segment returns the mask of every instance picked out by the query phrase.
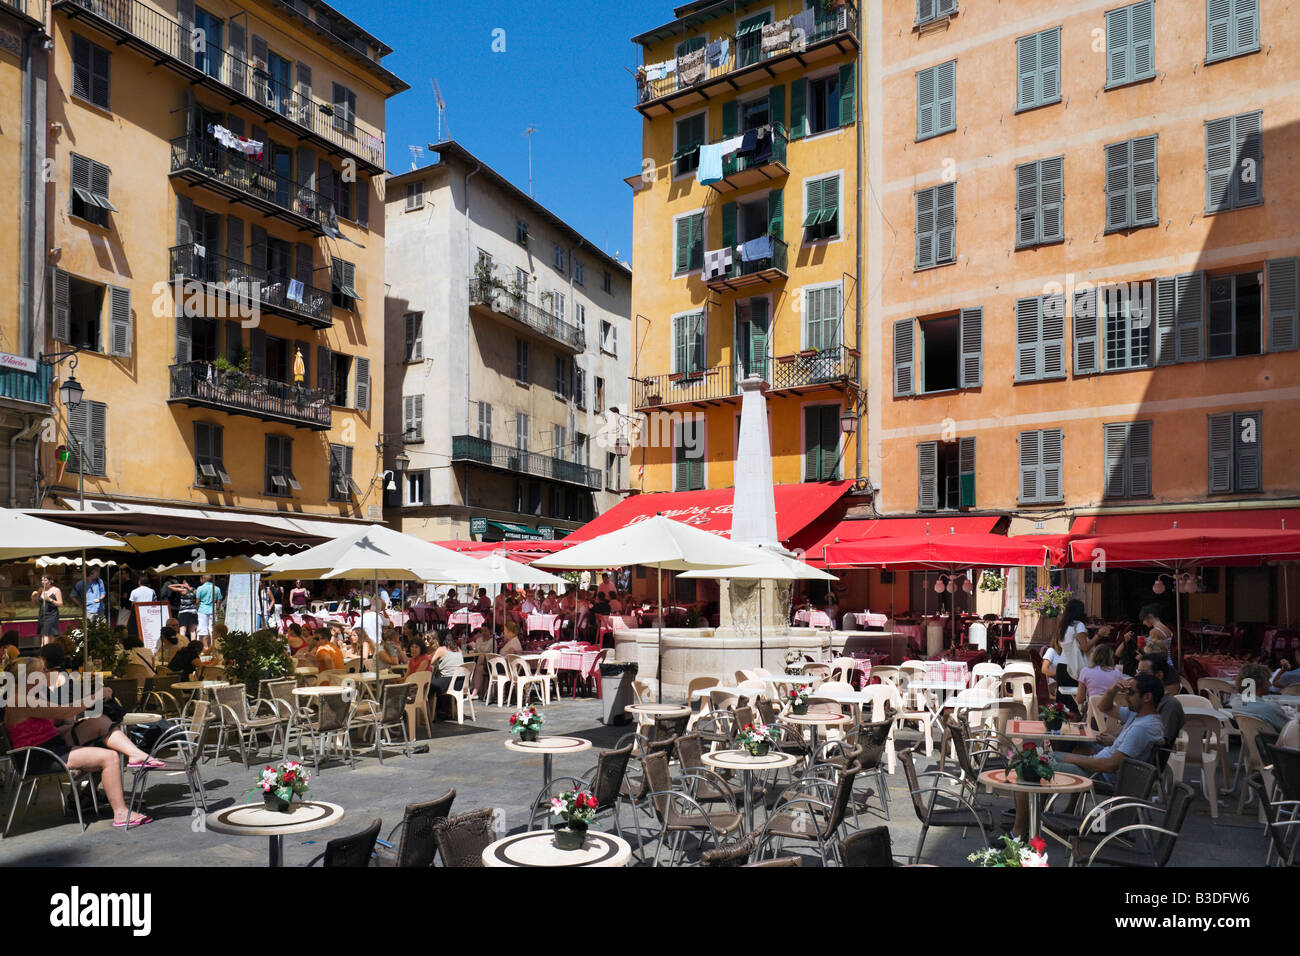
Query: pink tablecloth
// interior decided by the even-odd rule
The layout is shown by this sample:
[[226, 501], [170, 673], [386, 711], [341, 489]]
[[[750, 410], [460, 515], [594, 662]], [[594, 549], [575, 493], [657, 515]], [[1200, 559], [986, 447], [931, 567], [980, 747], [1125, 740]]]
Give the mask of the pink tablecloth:
[[555, 665], [557, 670], [577, 670], [584, 679], [591, 676], [600, 653], [598, 649], [587, 650], [570, 649], [561, 651]]
[[1187, 662], [1193, 662], [1204, 671], [1204, 676], [1219, 678], [1232, 681], [1236, 680], [1243, 664], [1242, 660], [1221, 655], [1207, 654], [1191, 654], [1186, 657]]
[[892, 629], [894, 633], [899, 634], [916, 641], [919, 646], [923, 642], [923, 626], [915, 624], [901, 624], [895, 623]]
[[472, 612], [465, 609], [462, 609], [452, 613], [449, 617], [449, 623], [452, 625], [468, 625], [472, 630], [483, 626], [485, 620], [484, 615], [478, 612]]
[[869, 626], [878, 627], [883, 627], [886, 623], [889, 617], [885, 614], [866, 611], [867, 612], [854, 612], [853, 615], [859, 627], [865, 627]]
[[535, 631], [544, 631], [558, 636], [560, 625], [560, 616], [553, 614], [539, 614], [535, 613], [527, 615], [526, 629], [529, 634]]
[[969, 674], [968, 665], [963, 661], [939, 661], [925, 661], [925, 679], [929, 681], [969, 683]]
[[833, 621], [825, 611], [817, 610], [810, 611], [805, 609], [794, 612], [794, 621], [797, 623], [802, 623], [812, 627], [816, 627], [829, 628], [833, 627]]

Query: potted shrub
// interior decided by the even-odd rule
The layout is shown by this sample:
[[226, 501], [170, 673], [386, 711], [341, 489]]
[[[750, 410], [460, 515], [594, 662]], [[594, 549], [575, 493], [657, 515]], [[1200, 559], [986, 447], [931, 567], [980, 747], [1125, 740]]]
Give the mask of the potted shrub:
[[790, 713], [797, 715], [803, 715], [807, 713], [809, 692], [807, 684], [791, 688], [786, 695], [790, 705]]
[[1025, 741], [1020, 751], [1013, 752], [1008, 755], [1008, 778], [1013, 771], [1021, 784], [1035, 785], [1045, 780], [1050, 781], [1054, 775], [1054, 768], [1042, 755], [1033, 741]]
[[545, 720], [535, 707], [530, 707], [517, 712], [510, 717], [510, 732], [521, 742], [535, 742], [539, 740], [541, 728]]
[[79, 626], [70, 630], [67, 635], [73, 644], [72, 663], [86, 670], [99, 670], [110, 672], [115, 676], [122, 676], [127, 662], [127, 655], [114, 636], [112, 626], [103, 618], [87, 617], [85, 631]]
[[270, 812], [289, 813], [294, 800], [303, 798], [309, 791], [308, 784], [311, 774], [295, 761], [287, 761], [275, 767], [269, 765], [263, 770], [253, 791], [261, 790], [263, 797], [264, 808]]
[[760, 723], [756, 724], [747, 724], [738, 732], [736, 739], [737, 743], [752, 756], [757, 757], [765, 756], [769, 753], [773, 740], [773, 732], [767, 725]]
[[1040, 708], [1040, 718], [1048, 731], [1054, 734], [1059, 733], [1068, 716], [1068, 709], [1059, 702], [1052, 702]]
[[273, 629], [264, 629], [254, 632], [230, 631], [223, 640], [220, 649], [224, 659], [227, 678], [231, 684], [243, 684], [250, 698], [257, 695], [261, 681], [282, 678], [292, 673], [293, 659], [285, 639]]
[[583, 846], [588, 828], [594, 819], [597, 803], [596, 797], [581, 789], [565, 791], [551, 801], [552, 827], [556, 848], [563, 850], [579, 850]]

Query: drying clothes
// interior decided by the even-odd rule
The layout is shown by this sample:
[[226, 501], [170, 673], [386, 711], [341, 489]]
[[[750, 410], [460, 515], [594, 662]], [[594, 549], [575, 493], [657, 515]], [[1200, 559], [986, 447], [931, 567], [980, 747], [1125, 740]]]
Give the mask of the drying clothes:
[[263, 143], [245, 138], [218, 124], [208, 124], [206, 130], [217, 142], [228, 148], [246, 155], [255, 160], [261, 160], [263, 155]]
[[301, 304], [303, 300], [304, 284], [301, 280], [291, 279], [288, 284], [288, 289], [286, 295], [287, 299]]
[[700, 82], [704, 78], [706, 63], [706, 50], [702, 48], [681, 56], [677, 60], [679, 80], [684, 84], [689, 85]]
[[793, 16], [790, 20], [792, 41], [797, 38], [807, 42], [814, 36], [816, 28], [816, 12], [811, 8]]
[[741, 247], [741, 259], [745, 262], [753, 262], [772, 258], [773, 250], [772, 238], [769, 234], [743, 243]]
[[697, 171], [697, 181], [702, 185], [708, 185], [723, 179], [722, 164], [724, 143], [717, 144], [704, 144], [699, 147], [699, 165]]
[[194, 243], [194, 251], [196, 255], [201, 258], [206, 257], [206, 247], [198, 243]]
[[676, 71], [677, 67], [677, 59], [673, 59], [645, 65], [644, 70], [645, 79], [648, 81], [656, 81]]
[[764, 54], [769, 54], [789, 47], [791, 22], [789, 18], [769, 24], [765, 24], [762, 28], [761, 49]]
[[733, 251], [730, 246], [715, 250], [706, 251], [704, 261], [704, 276], [706, 280], [726, 274], [730, 269], [733, 263]]
[[745, 154], [753, 153], [758, 143], [758, 130], [750, 130], [744, 133], [742, 139], [742, 144], [738, 151]]
[[716, 68], [721, 66], [729, 60], [729, 39], [719, 39], [710, 43], [707, 48], [707, 60], [710, 67]]
[[718, 144], [721, 149], [724, 158], [733, 154], [743, 148], [744, 136], [737, 136], [728, 139]]

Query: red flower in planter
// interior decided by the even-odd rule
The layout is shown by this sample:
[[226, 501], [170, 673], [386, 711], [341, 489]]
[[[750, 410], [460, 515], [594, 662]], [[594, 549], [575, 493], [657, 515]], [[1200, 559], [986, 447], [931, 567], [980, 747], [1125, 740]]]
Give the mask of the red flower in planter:
[[1022, 750], [1027, 752], [1037, 750], [1033, 742], [1025, 742], [1022, 747]]
[[1041, 837], [1035, 835], [1029, 842], [1032, 849], [1037, 853], [1041, 855], [1046, 850], [1046, 841]]
[[513, 725], [517, 722], [517, 716], [515, 715], [511, 715], [510, 720], [510, 724]]

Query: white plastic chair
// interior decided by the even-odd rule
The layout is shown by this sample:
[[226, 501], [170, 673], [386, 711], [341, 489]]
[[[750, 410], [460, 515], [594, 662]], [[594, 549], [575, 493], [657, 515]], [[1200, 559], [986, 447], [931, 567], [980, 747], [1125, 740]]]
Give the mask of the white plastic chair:
[[1199, 767], [1203, 792], [1210, 806], [1211, 819], [1218, 819], [1218, 796], [1217, 773], [1219, 765], [1219, 743], [1221, 731], [1221, 724], [1217, 717], [1197, 714], [1188, 714], [1168, 763], [1173, 785], [1182, 781], [1187, 767]]
[[1001, 678], [1004, 672], [1002, 667], [996, 663], [988, 662], [975, 664], [971, 671], [971, 686], [975, 686], [980, 680], [986, 677], [996, 677]]
[[468, 704], [471, 720], [477, 721], [474, 710], [472, 690], [475, 662], [466, 662], [458, 667], [457, 671], [445, 694], [454, 702], [458, 723], [463, 724], [465, 708]]

